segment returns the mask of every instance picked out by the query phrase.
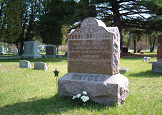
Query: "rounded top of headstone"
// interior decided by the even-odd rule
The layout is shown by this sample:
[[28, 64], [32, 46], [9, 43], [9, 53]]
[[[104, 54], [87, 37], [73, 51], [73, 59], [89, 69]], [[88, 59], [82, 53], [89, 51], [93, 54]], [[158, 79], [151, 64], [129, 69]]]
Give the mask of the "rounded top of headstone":
[[74, 29], [73, 28], [70, 32], [70, 34], [74, 32], [76, 30]]
[[93, 27], [100, 26], [106, 28], [106, 27], [105, 23], [100, 20], [96, 19], [98, 18], [89, 17], [87, 18], [82, 21], [81, 28], [86, 27]]

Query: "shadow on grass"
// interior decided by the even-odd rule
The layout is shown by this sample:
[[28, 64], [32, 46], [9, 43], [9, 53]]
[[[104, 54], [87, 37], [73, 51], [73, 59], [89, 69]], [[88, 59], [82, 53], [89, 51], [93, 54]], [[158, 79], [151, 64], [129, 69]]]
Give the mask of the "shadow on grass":
[[78, 101], [77, 102], [68, 97], [58, 97], [58, 95], [56, 95], [48, 99], [43, 99], [37, 100], [32, 98], [31, 100], [30, 98], [28, 102], [24, 102], [16, 103], [11, 105], [7, 105], [0, 108], [0, 114], [3, 115], [8, 114], [6, 115], [12, 114], [10, 115], [17, 114], [21, 115], [28, 114], [44, 114], [42, 115], [49, 114], [58, 114], [70, 111], [75, 109], [76, 110], [81, 108], [89, 110], [95, 110], [97, 111], [106, 107], [104, 105], [100, 105], [91, 101], [89, 101], [83, 104], [79, 103], [77, 103]]
[[[31, 62], [59, 62], [67, 58], [68, 57], [64, 57], [62, 58], [46, 58], [32, 59], [17, 59], [19, 58], [11, 59], [0, 59], [0, 62], [19, 62], [19, 60], [27, 60]], [[66, 61], [67, 61], [67, 60], [66, 59]]]
[[161, 77], [161, 74], [159, 73], [155, 73], [151, 70], [148, 70], [148, 71], [136, 73], [134, 74], [129, 74], [129, 77], [145, 77], [150, 78]]

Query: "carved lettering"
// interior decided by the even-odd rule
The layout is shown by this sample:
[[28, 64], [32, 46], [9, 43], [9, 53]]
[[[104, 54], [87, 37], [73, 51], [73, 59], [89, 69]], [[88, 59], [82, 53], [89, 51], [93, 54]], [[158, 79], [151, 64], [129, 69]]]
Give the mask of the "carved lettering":
[[87, 80], [85, 79], [89, 76], [88, 75], [84, 75], [83, 80]]
[[78, 74], [73, 74], [71, 79], [74, 80], [76, 79], [77, 75]]
[[84, 74], [73, 74], [71, 78], [73, 80], [78, 80], [78, 81], [82, 80], [86, 81], [84, 80], [89, 81], [99, 81], [104, 82], [106, 78], [106, 76], [102, 75], [98, 75]]
[[94, 81], [98, 81], [98, 78], [101, 76], [97, 75], [94, 77]]
[[79, 74], [76, 79], [79, 80], [81, 80], [83, 75], [81, 74]]
[[100, 81], [105, 81], [106, 76], [100, 76]]
[[88, 81], [92, 81], [94, 77], [94, 75], [90, 75], [88, 78]]

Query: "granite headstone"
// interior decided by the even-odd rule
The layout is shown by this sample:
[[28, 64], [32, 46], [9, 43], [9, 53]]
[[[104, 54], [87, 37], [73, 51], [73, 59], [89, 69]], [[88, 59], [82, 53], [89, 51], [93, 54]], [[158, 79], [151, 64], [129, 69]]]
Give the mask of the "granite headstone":
[[56, 46], [54, 45], [47, 45], [46, 48], [46, 57], [56, 57]]
[[128, 79], [119, 73], [120, 48], [120, 35], [117, 27], [106, 27], [105, 23], [95, 18], [90, 17], [83, 20], [81, 27], [71, 31], [68, 38], [68, 73], [66, 74], [58, 80], [58, 96], [73, 96], [83, 91], [87, 91], [88, 95], [92, 101], [102, 104], [108, 105], [112, 105], [116, 103], [120, 105], [125, 99], [128, 95], [129, 89], [128, 91], [128, 86], [129, 82]]
[[24, 42], [24, 52], [22, 56], [20, 57], [24, 59], [28, 58], [32, 58], [36, 59], [39, 58], [43, 58], [41, 57], [43, 56], [39, 55], [38, 48], [38, 42], [34, 41], [26, 41], [28, 42]]
[[40, 69], [45, 71], [49, 69], [48, 68], [46, 64], [47, 63], [39, 62], [35, 62], [34, 65], [34, 69]]
[[24, 60], [20, 60], [19, 63], [19, 67], [24, 68], [31, 68], [31, 66], [30, 61]]
[[152, 71], [155, 73], [162, 73], [162, 35], [159, 35], [158, 38], [158, 44], [157, 57], [157, 61], [154, 61], [152, 64]]

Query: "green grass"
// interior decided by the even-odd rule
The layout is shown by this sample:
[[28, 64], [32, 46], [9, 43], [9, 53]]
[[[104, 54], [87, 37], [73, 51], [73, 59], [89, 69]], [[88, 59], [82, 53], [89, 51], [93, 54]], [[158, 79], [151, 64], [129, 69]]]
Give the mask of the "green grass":
[[[0, 57], [6, 57], [19, 56], [17, 55], [13, 55], [13, 53], [11, 52], [7, 53], [6, 53], [2, 55], [0, 55]], [[66, 52], [59, 51], [59, 55], [64, 55], [65, 53]], [[40, 55], [46, 55], [46, 52], [39, 52]]]
[[[59, 51], [59, 55], [64, 55], [65, 53], [66, 52]], [[40, 52], [40, 55], [46, 55], [46, 52]]]
[[[100, 105], [96, 103], [90, 101], [82, 105], [78, 104], [77, 101], [71, 99], [66, 97], [58, 97], [57, 92], [56, 80], [53, 73], [56, 67], [59, 71], [59, 75], [60, 77], [67, 73], [67, 60], [64, 60], [64, 58], [51, 58], [33, 59], [29, 59], [30, 63], [31, 61], [32, 68], [19, 68], [19, 59], [14, 59], [0, 60], [0, 115], [14, 115], [12, 114], [21, 115], [35, 115], [39, 114], [46, 115], [46, 114], [51, 115], [59, 114], [66, 115], [66, 114], [71, 115], [76, 115], [74, 114], [83, 115], [127, 115], [125, 114], [132, 115], [136, 114], [149, 115], [158, 115], [162, 114], [162, 74], [154, 74], [151, 70], [153, 60], [156, 61], [156, 57], [152, 57], [151, 61], [145, 62], [142, 61], [143, 57], [125, 57], [120, 59], [120, 66], [129, 68], [129, 72], [124, 74], [129, 80], [129, 95], [126, 99], [125, 103], [122, 104], [122, 106], [117, 106], [115, 105], [111, 107]], [[33, 70], [34, 62], [38, 62], [36, 61], [46, 62], [49, 69], [48, 71], [38, 70]]]
[[13, 53], [11, 52], [7, 53], [6, 53], [2, 55], [0, 55], [0, 57], [8, 57], [17, 56], [19, 55], [13, 55]]

